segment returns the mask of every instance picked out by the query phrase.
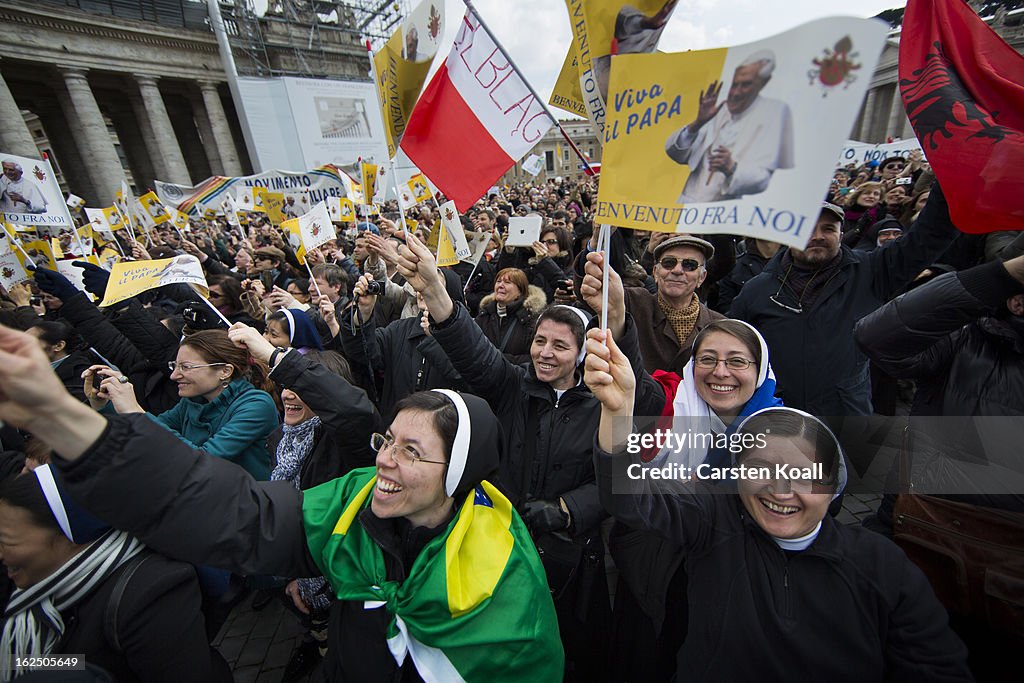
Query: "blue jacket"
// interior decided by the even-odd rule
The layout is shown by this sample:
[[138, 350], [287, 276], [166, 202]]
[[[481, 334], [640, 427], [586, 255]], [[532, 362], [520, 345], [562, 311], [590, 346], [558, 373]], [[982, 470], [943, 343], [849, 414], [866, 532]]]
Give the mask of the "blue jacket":
[[157, 422], [173, 432], [190, 446], [238, 464], [259, 480], [268, 480], [270, 473], [270, 457], [264, 441], [279, 424], [277, 408], [270, 395], [252, 386], [246, 379], [234, 379], [211, 403], [201, 398], [184, 398], [173, 408], [153, 418]]

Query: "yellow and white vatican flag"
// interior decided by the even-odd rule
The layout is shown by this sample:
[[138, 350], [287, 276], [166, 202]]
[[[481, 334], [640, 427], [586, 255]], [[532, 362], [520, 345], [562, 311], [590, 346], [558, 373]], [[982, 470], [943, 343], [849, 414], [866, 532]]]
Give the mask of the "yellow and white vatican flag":
[[85, 200], [79, 196], [69, 193], [66, 200], [66, 203], [69, 208], [74, 210], [76, 209], [83, 208], [85, 204]]
[[423, 202], [427, 202], [432, 199], [433, 194], [429, 184], [425, 176], [421, 173], [417, 173], [408, 179], [406, 184], [410, 191], [416, 203]]
[[99, 235], [102, 239], [108, 242], [114, 241], [113, 229], [109, 222], [105, 209], [89, 208], [84, 209], [90, 225], [95, 234]]
[[444, 3], [440, 0], [423, 0], [409, 15], [386, 43], [373, 57], [378, 99], [382, 114], [389, 157], [393, 159], [409, 118], [428, 74], [432, 62], [437, 53], [444, 30]]
[[453, 200], [447, 202], [440, 207], [441, 219], [441, 223], [453, 248], [453, 255], [459, 261], [467, 259], [471, 256], [471, 251], [465, 237], [465, 233]]
[[199, 292], [204, 298], [208, 297], [209, 291], [201, 264], [195, 256], [184, 254], [167, 259], [136, 261], [122, 261], [114, 264], [106, 289], [104, 299], [99, 305], [103, 307], [112, 305], [161, 286], [173, 284], [187, 284]]
[[21, 240], [22, 250], [15, 251], [23, 266], [27, 263], [29, 258], [35, 266], [47, 268], [51, 270], [56, 270], [56, 261], [51, 243], [48, 239], [38, 239], [30, 241]]
[[189, 221], [188, 214], [179, 211], [172, 207], [166, 207], [171, 216], [171, 223], [179, 232], [186, 233], [191, 231], [191, 226]]
[[280, 224], [280, 228], [285, 231], [285, 237], [288, 241], [300, 265], [305, 265], [305, 258], [306, 250], [302, 243], [301, 233], [299, 227], [299, 222], [298, 218], [292, 218], [284, 221]]
[[343, 198], [339, 202], [339, 217], [340, 222], [354, 222], [356, 219], [356, 214], [355, 207], [352, 200]]
[[119, 210], [117, 206], [112, 206], [101, 209], [107, 224], [112, 232], [123, 230], [126, 230], [125, 217]]
[[31, 280], [31, 275], [24, 265], [24, 258], [20, 256], [19, 250], [13, 243], [13, 238], [5, 231], [0, 231], [0, 282], [7, 291], [14, 286]]
[[231, 226], [240, 226], [239, 208], [233, 197], [229, 194], [221, 201], [220, 208]]
[[361, 187], [363, 196], [364, 204], [369, 205], [373, 203], [377, 193], [376, 189], [377, 185], [378, 170], [379, 168], [377, 164], [362, 162], [360, 166], [361, 172]]
[[157, 196], [155, 192], [151, 191], [139, 197], [139, 202], [154, 225], [159, 225], [170, 221], [171, 217], [166, 208]]
[[303, 245], [307, 251], [314, 249], [327, 242], [338, 238], [324, 202], [319, 202], [310, 212], [298, 217], [299, 232]]
[[268, 192], [264, 194], [264, 207], [268, 217], [273, 225], [281, 225], [288, 217], [284, 215], [283, 210], [285, 199], [284, 193], [278, 193]]

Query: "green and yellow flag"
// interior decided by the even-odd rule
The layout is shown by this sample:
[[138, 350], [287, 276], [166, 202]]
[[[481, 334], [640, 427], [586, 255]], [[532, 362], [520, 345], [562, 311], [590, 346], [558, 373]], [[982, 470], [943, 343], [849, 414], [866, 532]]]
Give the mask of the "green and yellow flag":
[[389, 580], [382, 551], [357, 520], [360, 513], [370, 505], [376, 480], [374, 468], [363, 468], [303, 493], [303, 515], [307, 546], [339, 599], [353, 601], [388, 611], [388, 644], [400, 665], [409, 652], [421, 677], [427, 681], [545, 682], [562, 680], [564, 660], [555, 613], [542, 564], [524, 523], [507, 499], [486, 480], [457, 502], [458, 512], [444, 532], [428, 542], [413, 563], [404, 581]]

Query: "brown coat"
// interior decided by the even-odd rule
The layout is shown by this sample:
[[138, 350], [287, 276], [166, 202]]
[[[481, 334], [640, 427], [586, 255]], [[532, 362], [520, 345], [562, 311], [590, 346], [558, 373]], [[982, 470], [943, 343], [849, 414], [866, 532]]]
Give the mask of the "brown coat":
[[639, 339], [639, 344], [645, 369], [650, 373], [657, 369], [680, 373], [690, 357], [692, 346], [698, 332], [712, 322], [726, 317], [701, 304], [694, 329], [688, 337], [680, 343], [671, 325], [658, 304], [657, 295], [639, 287], [626, 287], [625, 292], [626, 308], [636, 322]]

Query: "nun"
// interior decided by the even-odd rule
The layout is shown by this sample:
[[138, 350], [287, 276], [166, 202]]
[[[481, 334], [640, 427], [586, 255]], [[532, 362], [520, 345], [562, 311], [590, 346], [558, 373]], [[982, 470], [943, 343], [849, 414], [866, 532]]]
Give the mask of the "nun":
[[91, 513], [169, 557], [221, 567], [240, 573], [302, 577], [324, 575], [337, 599], [331, 609], [329, 649], [321, 672], [327, 681], [561, 680], [564, 659], [554, 609], [540, 560], [523, 523], [507, 499], [487, 480], [497, 470], [501, 445], [499, 423], [483, 399], [446, 390], [420, 392], [400, 401], [389, 429], [371, 437], [376, 463], [311, 489], [299, 492], [290, 482], [258, 482], [240, 468], [193, 449], [141, 415], [101, 416], [73, 399], [53, 373], [35, 338], [0, 326], [0, 419], [34, 433], [55, 450], [54, 463], [72, 496]]

